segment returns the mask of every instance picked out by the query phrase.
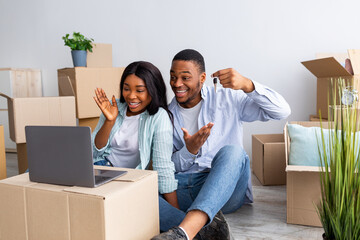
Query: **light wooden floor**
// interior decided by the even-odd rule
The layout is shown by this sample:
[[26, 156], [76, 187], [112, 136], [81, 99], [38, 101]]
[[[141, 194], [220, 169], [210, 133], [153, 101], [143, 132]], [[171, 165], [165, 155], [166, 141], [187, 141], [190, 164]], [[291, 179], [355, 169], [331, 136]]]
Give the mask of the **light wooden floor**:
[[[233, 237], [236, 240], [249, 239], [247, 240], [273, 239], [286, 240], [284, 239], [299, 240], [322, 239], [323, 228], [310, 227], [288, 224], [286, 222], [286, 186], [262, 186], [254, 175], [252, 177], [253, 185], [254, 203], [250, 205], [246, 205], [234, 213], [225, 215], [230, 226]], [[7, 167], [7, 176], [10, 177], [18, 174], [17, 167], [17, 155], [14, 153], [6, 153]]]

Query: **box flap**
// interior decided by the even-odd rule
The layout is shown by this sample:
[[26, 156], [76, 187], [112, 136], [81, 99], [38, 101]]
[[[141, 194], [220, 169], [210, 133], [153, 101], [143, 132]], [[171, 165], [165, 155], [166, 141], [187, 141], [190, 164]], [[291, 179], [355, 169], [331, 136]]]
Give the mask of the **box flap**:
[[72, 85], [69, 77], [65, 75], [61, 75], [57, 77], [59, 78], [58, 79], [59, 95], [62, 96], [75, 96], [75, 92]]
[[345, 76], [353, 76], [348, 72], [347, 72], [343, 66], [337, 61], [336, 61], [334, 57], [330, 57], [328, 58], [318, 59], [309, 61], [305, 61], [301, 63], [312, 73], [318, 78], [334, 77]]
[[317, 59], [333, 57], [340, 63], [345, 64], [345, 60], [348, 58], [348, 54], [346, 53], [317, 53], [315, 54], [316, 58]]
[[134, 182], [138, 181], [143, 178], [155, 173], [154, 171], [146, 170], [133, 169], [125, 168], [112, 167], [100, 166], [94, 166], [94, 169], [114, 170], [125, 171], [127, 171], [127, 173], [114, 180], [115, 181], [130, 182]]
[[128, 171], [127, 173], [114, 180], [110, 182], [95, 188], [77, 187], [78, 186], [69, 187], [64, 189], [65, 192], [69, 192], [83, 194], [96, 196], [105, 198], [105, 197], [116, 193], [116, 192], [126, 188], [131, 187], [131, 183], [135, 183], [140, 180], [151, 175], [156, 173], [155, 171], [143, 170], [123, 168], [110, 167], [102, 166], [94, 166], [95, 169], [114, 170]]
[[0, 92], [0, 96], [4, 97], [5, 98], [10, 99], [12, 98], [7, 95]]
[[286, 168], [286, 172], [296, 171], [297, 172], [319, 172], [321, 168], [322, 167], [312, 166], [307, 166], [291, 165], [287, 165]]
[[0, 181], [0, 184], [4, 184], [20, 186], [29, 186], [37, 184], [38, 183], [32, 182], [29, 179], [29, 174], [27, 173], [23, 173], [25, 174], [22, 174], [7, 178]]
[[351, 61], [351, 64], [353, 69], [354, 75], [360, 74], [360, 50], [358, 49], [350, 49], [349, 51], [348, 49], [348, 54]]

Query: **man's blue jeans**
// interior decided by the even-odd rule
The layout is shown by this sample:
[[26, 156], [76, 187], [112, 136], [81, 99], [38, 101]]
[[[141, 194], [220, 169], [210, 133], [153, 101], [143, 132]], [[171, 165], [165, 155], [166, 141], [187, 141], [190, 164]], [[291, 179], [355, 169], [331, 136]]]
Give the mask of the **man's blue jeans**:
[[163, 198], [159, 196], [160, 222], [160, 230], [163, 232], [174, 226], [178, 226], [182, 221], [188, 211], [195, 210], [200, 210], [204, 212], [209, 216], [209, 224], [220, 209], [225, 213], [229, 213], [237, 210], [243, 205], [250, 175], [250, 166], [249, 159], [245, 151], [240, 146], [228, 145], [220, 149], [213, 159], [211, 168], [209, 172], [204, 172], [185, 174], [176, 174], [176, 179], [178, 179], [178, 185], [177, 194], [180, 210], [172, 206]]

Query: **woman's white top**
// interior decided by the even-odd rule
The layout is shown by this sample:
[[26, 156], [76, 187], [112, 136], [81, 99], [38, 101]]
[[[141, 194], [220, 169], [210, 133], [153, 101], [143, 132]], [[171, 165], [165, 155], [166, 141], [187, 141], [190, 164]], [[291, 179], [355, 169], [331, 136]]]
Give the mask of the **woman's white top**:
[[110, 144], [112, 150], [110, 154], [107, 158], [112, 163], [114, 167], [135, 168], [140, 164], [140, 157], [138, 136], [139, 120], [140, 114], [133, 116], [126, 116], [126, 114], [123, 122], [119, 129], [115, 134]]

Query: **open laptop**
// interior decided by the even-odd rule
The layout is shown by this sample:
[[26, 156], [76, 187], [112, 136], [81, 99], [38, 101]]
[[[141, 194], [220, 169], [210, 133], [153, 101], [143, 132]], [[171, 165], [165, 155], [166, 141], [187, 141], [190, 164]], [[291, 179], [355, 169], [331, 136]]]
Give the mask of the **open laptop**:
[[126, 173], [126, 171], [108, 170], [94, 170], [92, 154], [91, 131], [90, 127], [60, 126], [26, 126], [25, 128], [27, 147], [27, 154], [30, 180], [36, 182], [62, 185], [88, 187], [96, 187], [112, 180]]

